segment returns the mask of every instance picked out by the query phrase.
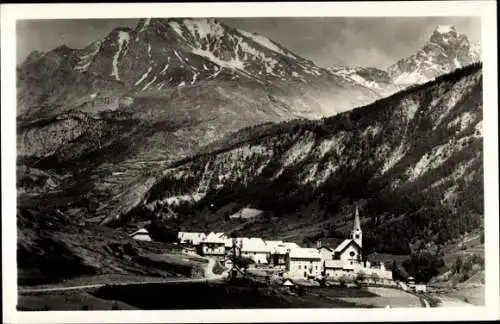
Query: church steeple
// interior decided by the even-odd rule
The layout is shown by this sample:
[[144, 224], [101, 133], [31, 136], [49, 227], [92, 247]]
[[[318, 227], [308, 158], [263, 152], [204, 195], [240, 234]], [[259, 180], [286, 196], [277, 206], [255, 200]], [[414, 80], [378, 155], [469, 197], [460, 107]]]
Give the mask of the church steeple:
[[355, 208], [354, 223], [353, 229], [351, 235], [352, 239], [361, 247], [362, 247], [362, 232], [360, 224], [358, 207], [356, 204]]

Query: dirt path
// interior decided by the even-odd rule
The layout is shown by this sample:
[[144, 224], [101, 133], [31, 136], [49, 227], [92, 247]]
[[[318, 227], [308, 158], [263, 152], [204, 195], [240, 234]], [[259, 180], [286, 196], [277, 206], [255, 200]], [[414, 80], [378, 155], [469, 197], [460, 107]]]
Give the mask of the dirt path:
[[[18, 289], [19, 294], [39, 293], [50, 292], [64, 291], [77, 290], [83, 290], [101, 288], [109, 284], [92, 284], [88, 285], [84, 285], [64, 287], [42, 288], [32, 288], [24, 289], [22, 288]], [[175, 283], [203, 282], [213, 280], [216, 278], [188, 278], [186, 279], [169, 279], [155, 280], [139, 281], [131, 282], [113, 283], [112, 285], [126, 286], [127, 285], [152, 284], [169, 283], [177, 282]]]
[[205, 269], [205, 279], [210, 280], [217, 280], [226, 278], [229, 272], [229, 269], [226, 269], [223, 273], [219, 274], [215, 274], [213, 271], [216, 261], [214, 258], [207, 258], [208, 262]]

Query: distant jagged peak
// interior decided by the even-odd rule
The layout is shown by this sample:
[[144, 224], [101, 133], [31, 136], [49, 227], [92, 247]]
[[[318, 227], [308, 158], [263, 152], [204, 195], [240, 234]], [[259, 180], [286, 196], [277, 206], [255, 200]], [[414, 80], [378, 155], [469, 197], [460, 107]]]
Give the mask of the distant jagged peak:
[[139, 33], [149, 28], [151, 28], [163, 31], [163, 29], [173, 29], [179, 33], [182, 37], [182, 29], [186, 29], [188, 31], [195, 37], [204, 38], [208, 35], [216, 35], [221, 36], [227, 27], [214, 18], [189, 18], [175, 17], [173, 18], [144, 18], [140, 19], [135, 29]]
[[387, 70], [396, 84], [407, 85], [422, 83], [429, 81], [442, 74], [451, 72], [455, 69], [480, 61], [480, 55], [477, 50], [477, 45], [472, 47], [466, 35], [459, 33], [454, 26], [448, 25], [438, 25], [434, 30], [429, 39], [419, 51], [412, 55], [403, 58], [391, 66]]
[[448, 25], [440, 25], [436, 27], [429, 40], [430, 43], [435, 43], [446, 46], [453, 45], [465, 47], [469, 47], [470, 43], [466, 35], [458, 33], [454, 26]]
[[442, 34], [453, 33], [457, 34], [457, 32], [455, 26], [449, 25], [439, 25], [435, 28], [434, 32], [437, 33]]

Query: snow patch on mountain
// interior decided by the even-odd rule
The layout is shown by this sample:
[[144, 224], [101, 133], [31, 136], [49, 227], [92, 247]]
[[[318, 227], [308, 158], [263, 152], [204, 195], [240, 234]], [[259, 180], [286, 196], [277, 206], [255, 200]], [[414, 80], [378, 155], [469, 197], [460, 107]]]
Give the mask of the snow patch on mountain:
[[155, 75], [154, 78], [143, 87], [142, 90], [143, 91], [147, 90], [151, 84], [152, 84], [156, 81], [157, 77]]
[[408, 85], [424, 83], [428, 81], [428, 78], [424, 75], [422, 75], [417, 69], [416, 71], [410, 72], [404, 72], [399, 75], [394, 79], [394, 83], [397, 85], [404, 85], [402, 86]]
[[436, 29], [438, 33], [445, 34], [450, 32], [455, 31], [455, 27], [448, 25], [439, 25]]
[[143, 24], [141, 28], [137, 34], [136, 39], [135, 37], [135, 41], [139, 41], [139, 37], [138, 35], [144, 31], [150, 24], [151, 20], [151, 18], [146, 18], [148, 19], [145, 19]]
[[169, 66], [168, 62], [164, 67], [160, 73], [162, 75], [164, 75], [166, 72]]
[[[206, 58], [213, 62], [214, 63], [220, 66], [228, 69], [233, 70], [237, 69], [242, 70], [244, 69], [244, 62], [238, 59], [231, 58], [231, 60], [227, 61], [222, 60], [215, 56], [211, 51], [205, 50], [198, 48], [193, 48], [192, 53]], [[220, 71], [217, 73], [212, 76], [214, 77], [220, 73]]]
[[263, 36], [256, 34], [251, 33], [243, 30], [238, 29], [239, 32], [243, 35], [257, 43], [275, 52], [289, 57], [293, 59], [297, 59], [296, 58], [295, 56], [285, 52], [282, 50], [277, 46], [269, 39]]
[[118, 60], [123, 48], [123, 45], [125, 42], [128, 43], [130, 39], [130, 36], [128, 32], [120, 31], [119, 30], [118, 37], [118, 49], [113, 58], [113, 67], [112, 71], [111, 76], [114, 76], [116, 80], [120, 80], [118, 70]]
[[193, 85], [196, 81], [199, 74], [200, 73], [194, 73], [193, 76], [193, 78], [191, 82], [191, 85]]
[[170, 23], [169, 21], [169, 25], [182, 39], [186, 40], [186, 39], [183, 34], [182, 30], [179, 24], [175, 21], [171, 21]]
[[91, 45], [91, 46], [96, 48], [89, 53], [79, 56], [79, 61], [77, 65], [76, 65], [74, 69], [78, 71], [86, 71], [88, 67], [92, 62], [94, 58], [97, 54], [101, 48], [102, 41], [100, 40]]
[[213, 19], [200, 19], [196, 20], [188, 19], [183, 20], [183, 24], [194, 37], [198, 36], [200, 38], [207, 38], [209, 35], [213, 37], [220, 37], [224, 36], [224, 28]]
[[148, 76], [149, 74], [152, 70], [153, 69], [152, 66], [149, 66], [147, 71], [142, 75], [140, 79], [136, 81], [134, 85], [136, 86], [143, 82]]

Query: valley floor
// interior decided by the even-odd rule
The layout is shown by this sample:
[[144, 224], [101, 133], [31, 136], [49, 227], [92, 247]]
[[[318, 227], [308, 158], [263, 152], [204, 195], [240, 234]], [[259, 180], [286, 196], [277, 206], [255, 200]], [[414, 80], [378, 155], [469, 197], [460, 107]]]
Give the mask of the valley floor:
[[455, 307], [478, 306], [485, 306], [485, 285], [463, 285], [453, 289], [448, 289], [443, 291], [439, 293], [433, 293], [429, 295], [439, 302], [438, 307]]
[[[384, 308], [388, 305], [392, 307], [422, 307], [418, 297], [392, 289], [376, 288], [363, 289], [353, 288], [331, 288], [308, 287], [303, 295], [299, 295], [289, 292], [285, 287], [272, 287], [260, 284], [252, 285], [223, 283], [193, 282], [163, 283], [149, 284], [145, 283], [116, 286], [109, 286], [76, 291], [59, 290], [33, 294], [19, 294], [18, 309], [24, 311], [63, 310], [116, 310], [139, 309], [207, 309], [224, 308], [228, 309], [241, 308]], [[168, 298], [159, 298], [159, 296], [176, 296], [175, 300]]]

